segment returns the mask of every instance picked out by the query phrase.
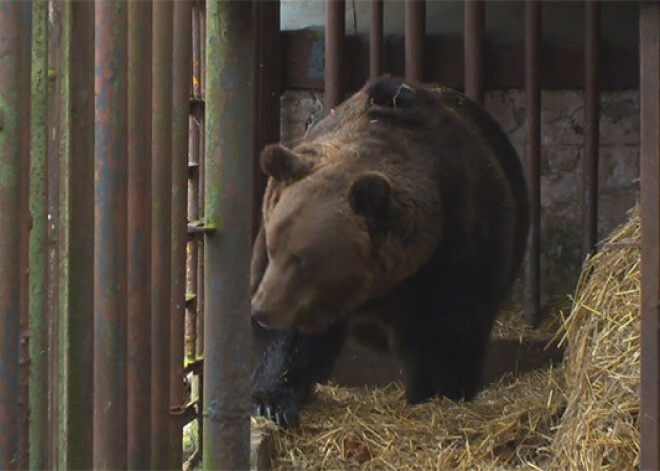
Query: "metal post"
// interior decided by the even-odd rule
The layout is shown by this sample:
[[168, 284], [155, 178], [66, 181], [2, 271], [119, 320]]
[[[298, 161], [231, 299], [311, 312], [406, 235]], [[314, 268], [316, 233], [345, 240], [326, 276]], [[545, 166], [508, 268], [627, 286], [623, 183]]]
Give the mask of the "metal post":
[[94, 314], [94, 430], [93, 463], [95, 469], [121, 469], [127, 467], [127, 373], [126, 364], [127, 342], [127, 116], [128, 97], [127, 88], [127, 6], [125, 2], [104, 0], [95, 4], [95, 168]]
[[[184, 337], [186, 280], [187, 208], [188, 142], [191, 80], [192, 76], [192, 2], [188, 0], [180, 0], [174, 3], [174, 23], [173, 58], [174, 64], [172, 109], [173, 113], [172, 144], [172, 224], [171, 228], [172, 238], [172, 271], [170, 355], [170, 410], [184, 410], [183, 397]], [[170, 422], [170, 468], [180, 469], [182, 463], [182, 427], [181, 414], [172, 414]]]
[[57, 363], [57, 389], [58, 439], [57, 466], [61, 469], [87, 469], [92, 468], [94, 399], [90, 393], [94, 386], [93, 340], [94, 302], [94, 187], [94, 86], [94, 4], [90, 2], [62, 2], [62, 31], [58, 83], [59, 117], [59, 192], [58, 221], [59, 227], [58, 274]]
[[585, 130], [584, 141], [582, 230], [583, 234], [582, 253], [583, 258], [590, 254], [595, 250], [597, 238], [598, 184], [599, 125], [599, 102], [598, 69], [600, 25], [600, 2], [595, 1], [585, 1], [585, 15], [586, 19], [585, 38]]
[[22, 211], [20, 194], [26, 190], [21, 180], [22, 166], [29, 161], [30, 55], [31, 6], [28, 2], [4, 3], [0, 11], [0, 55], [3, 59], [0, 69], [0, 431], [0, 468], [15, 468], [17, 455], [19, 383], [19, 321], [20, 303], [19, 286], [21, 250], [27, 251], [27, 244], [22, 241], [20, 231], [26, 215]]
[[645, 471], [660, 469], [660, 342], [659, 334], [660, 322], [660, 5], [656, 2], [640, 2], [639, 12], [640, 40], [640, 132], [641, 219], [642, 223], [641, 274], [641, 403], [640, 419], [641, 439], [640, 469]]
[[529, 197], [530, 223], [527, 246], [525, 257], [524, 280], [525, 289], [524, 298], [524, 316], [527, 323], [532, 326], [537, 325], [540, 306], [540, 190], [540, 113], [541, 99], [539, 77], [541, 34], [541, 2], [533, 0], [525, 3], [525, 110], [528, 133], [525, 148], [525, 164]]
[[172, 118], [173, 2], [169, 0], [153, 2], [153, 71], [152, 168], [152, 291], [151, 295], [152, 317], [152, 379], [151, 383], [152, 403], [152, 456], [151, 467], [155, 469], [166, 469], [169, 465], [169, 414], [171, 301], [172, 175]]
[[47, 48], [48, 2], [34, 2], [32, 14], [32, 61], [30, 179], [30, 213], [32, 217], [32, 228], [29, 241], [29, 328], [31, 333], [29, 343], [30, 372], [29, 381], [29, 469], [45, 469], [47, 465], [48, 447], [48, 332], [46, 320], [47, 292], [46, 288], [47, 276], [47, 207], [48, 203], [47, 186], [47, 145], [48, 141], [47, 126], [48, 79]]
[[209, 1], [207, 8], [207, 38], [206, 143], [205, 216], [209, 226], [217, 228], [216, 232], [205, 236], [205, 288], [207, 315], [205, 322], [205, 338], [210, 340], [204, 350], [204, 409], [205, 415], [203, 469], [248, 469], [250, 465], [250, 390], [249, 385], [250, 363], [250, 302], [249, 289], [250, 231], [251, 227], [250, 206], [252, 182], [253, 132], [252, 116], [253, 46], [251, 2], [237, 1]]
[[129, 80], [128, 101], [128, 268], [128, 363], [127, 367], [128, 399], [128, 442], [127, 457], [129, 469], [146, 469], [150, 468], [151, 445], [151, 248], [151, 165], [152, 43], [152, 1], [128, 3], [129, 34], [128, 39], [129, 54], [128, 73]]
[[381, 75], [382, 71], [382, 66], [383, 26], [383, 0], [371, 0], [371, 19], [369, 44], [370, 50], [369, 54], [370, 58], [370, 79], [374, 79]]
[[[189, 303], [187, 301], [186, 312], [185, 355], [187, 361], [196, 361], [196, 354], [195, 347], [197, 335], [196, 329], [197, 325], [197, 309], [199, 297], [199, 281], [198, 274], [200, 239], [196, 237], [188, 238], [186, 266], [186, 292], [195, 294], [195, 299]], [[200, 142], [199, 127], [195, 116], [190, 115], [189, 120], [189, 165], [188, 188], [188, 204], [187, 211], [189, 220], [197, 222], [200, 218], [199, 192], [200, 182], [199, 176], [200, 164]], [[196, 57], [193, 53], [193, 64]], [[198, 32], [194, 25], [193, 29]], [[197, 16], [195, 11], [194, 16]]]
[[264, 2], [254, 2], [255, 60], [255, 91], [254, 114], [254, 140], [252, 214], [252, 241], [256, 237], [261, 219], [261, 205], [266, 183], [266, 179], [259, 164], [259, 153], [266, 144], [278, 142], [280, 137], [280, 95], [281, 91], [280, 76], [280, 4], [279, 0]]
[[465, 76], [464, 80], [465, 92], [468, 97], [479, 104], [483, 104], [484, 98], [484, 76], [483, 72], [484, 52], [485, 16], [485, 3], [481, 0], [467, 0], [464, 7], [465, 17], [464, 44], [464, 72]]
[[325, 55], [324, 90], [324, 105], [326, 114], [330, 113], [330, 110], [340, 103], [344, 90], [344, 74], [343, 65], [345, 33], [345, 0], [325, 0]]
[[426, 15], [426, 0], [405, 0], [405, 76], [406, 80], [418, 82], [423, 81], [424, 50]]

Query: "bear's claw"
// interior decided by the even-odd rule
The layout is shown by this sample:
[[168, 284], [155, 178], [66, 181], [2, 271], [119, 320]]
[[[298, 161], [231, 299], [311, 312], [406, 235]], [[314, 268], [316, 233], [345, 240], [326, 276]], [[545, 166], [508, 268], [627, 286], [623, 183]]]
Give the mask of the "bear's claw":
[[298, 425], [300, 421], [298, 408], [295, 404], [281, 405], [257, 402], [253, 407], [253, 415], [258, 416], [265, 417], [271, 420], [279, 426], [285, 428], [294, 427]]

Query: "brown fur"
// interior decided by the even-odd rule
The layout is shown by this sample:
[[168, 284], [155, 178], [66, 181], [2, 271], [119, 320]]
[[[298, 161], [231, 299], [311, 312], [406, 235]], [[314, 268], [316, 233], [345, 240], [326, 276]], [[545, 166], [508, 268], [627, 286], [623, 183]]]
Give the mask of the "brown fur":
[[524, 249], [528, 222], [526, 190], [518, 157], [498, 125], [480, 108], [456, 92], [442, 88], [432, 90], [385, 77], [367, 85], [317, 125], [292, 150], [275, 144], [262, 152], [262, 168], [270, 177], [263, 204], [263, 226], [255, 245], [252, 270], [253, 312], [260, 325], [277, 329], [293, 329], [303, 335], [321, 335], [333, 326], [359, 320], [362, 333], [368, 320], [389, 328], [409, 370], [409, 398], [413, 403], [437, 392], [452, 396], [474, 394], [473, 380], [467, 377], [455, 385], [443, 386], [451, 375], [447, 365], [436, 368], [432, 356], [448, 353], [438, 344], [453, 345], [466, 357], [471, 376], [478, 375], [493, 318], [516, 275]]

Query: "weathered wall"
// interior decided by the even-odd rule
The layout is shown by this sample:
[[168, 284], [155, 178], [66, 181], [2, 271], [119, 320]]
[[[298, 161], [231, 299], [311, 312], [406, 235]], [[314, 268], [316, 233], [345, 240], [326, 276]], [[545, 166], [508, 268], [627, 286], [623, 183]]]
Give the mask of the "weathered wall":
[[[582, 91], [563, 90], [559, 91], [544, 91], [542, 95], [542, 201], [541, 262], [543, 302], [553, 304], [559, 299], [565, 299], [573, 290], [580, 266], [580, 234], [583, 136], [584, 135]], [[626, 210], [633, 205], [637, 196], [638, 160], [638, 91], [612, 91], [601, 93], [599, 197], [599, 237], [603, 237], [625, 218]], [[487, 93], [486, 108], [506, 131], [519, 154], [523, 155], [526, 128], [524, 118], [524, 93], [519, 90], [500, 90]], [[322, 117], [322, 94], [306, 91], [286, 91], [282, 97], [282, 140], [287, 141], [304, 133], [307, 125]]]

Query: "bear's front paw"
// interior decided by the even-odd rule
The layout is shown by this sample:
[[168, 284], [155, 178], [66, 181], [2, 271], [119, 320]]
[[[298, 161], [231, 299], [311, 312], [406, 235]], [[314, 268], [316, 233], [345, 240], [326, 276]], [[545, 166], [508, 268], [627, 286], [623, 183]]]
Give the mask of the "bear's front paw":
[[252, 395], [253, 415], [266, 417], [275, 422], [278, 426], [287, 427], [294, 427], [300, 424], [300, 402], [295, 394], [290, 391], [269, 392], [265, 391], [254, 391]]

